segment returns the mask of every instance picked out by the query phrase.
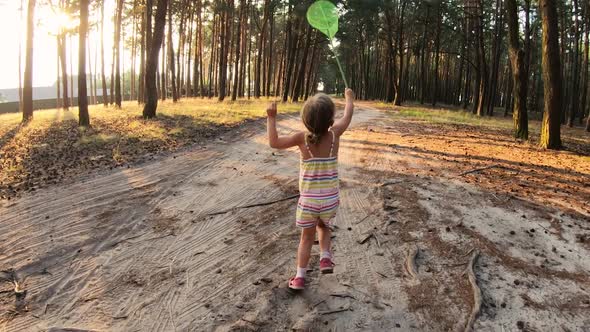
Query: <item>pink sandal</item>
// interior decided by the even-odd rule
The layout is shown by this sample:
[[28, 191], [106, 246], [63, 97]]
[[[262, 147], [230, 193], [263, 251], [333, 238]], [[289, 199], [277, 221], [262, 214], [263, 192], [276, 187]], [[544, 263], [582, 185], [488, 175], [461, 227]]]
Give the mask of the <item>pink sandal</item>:
[[303, 290], [305, 287], [305, 279], [303, 278], [298, 277], [294, 277], [289, 280], [289, 288], [295, 290]]
[[333, 268], [335, 264], [334, 264], [330, 258], [324, 258], [320, 260], [320, 272], [323, 274], [329, 274], [333, 273]]

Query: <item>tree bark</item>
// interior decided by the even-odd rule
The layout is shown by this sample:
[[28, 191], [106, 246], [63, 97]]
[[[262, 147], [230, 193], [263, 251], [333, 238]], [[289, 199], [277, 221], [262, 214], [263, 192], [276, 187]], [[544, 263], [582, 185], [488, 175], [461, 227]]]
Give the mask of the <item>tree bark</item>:
[[477, 30], [476, 28], [477, 48], [477, 54], [478, 56], [480, 76], [479, 87], [477, 114], [479, 116], [483, 116], [485, 113], [485, 109], [488, 102], [489, 97], [488, 82], [488, 70], [486, 58], [485, 45], [483, 27], [484, 23], [483, 16], [483, 0], [479, 0], [478, 5]]
[[29, 0], [28, 4], [27, 19], [26, 51], [25, 66], [24, 75], [23, 98], [22, 104], [23, 114], [22, 122], [27, 122], [33, 118], [33, 101], [32, 86], [33, 64], [33, 56], [34, 24], [34, 13], [36, 4], [36, 0]]
[[[239, 77], [240, 70], [239, 69], [239, 65], [241, 57], [241, 40], [243, 39], [242, 32], [242, 28], [244, 13], [246, 2], [245, 0], [240, 0], [240, 5], [239, 18], [237, 26], [236, 36], [235, 51], [234, 72], [233, 85], [231, 98], [232, 102], [236, 100], [238, 95]], [[244, 65], [242, 62], [242, 66]]]
[[574, 39], [573, 44], [574, 44], [572, 57], [573, 61], [572, 80], [572, 89], [570, 107], [569, 117], [568, 122], [568, 127], [573, 127], [574, 121], [579, 109], [580, 103], [580, 96], [579, 85], [580, 81], [579, 64], [579, 51], [580, 29], [578, 15], [578, 0], [573, 0], [574, 28]]
[[61, 74], [62, 78], [61, 80], [62, 86], [62, 95], [63, 93], [62, 107], [64, 110], [68, 110], [70, 105], [70, 101], [68, 87], [67, 59], [66, 58], [66, 41], [65, 34], [66, 32], [61, 28], [60, 34], [58, 37], [59, 58], [61, 70]]
[[542, 66], [544, 86], [544, 97], [545, 103], [540, 142], [541, 147], [551, 149], [557, 149], [561, 148], [560, 130], [560, 116], [562, 84], [561, 79], [561, 64], [560, 60], [558, 18], [556, 2], [552, 0], [539, 0], [539, 4], [541, 15], [543, 32], [542, 43]]
[[[587, 99], [589, 84], [589, 76], [588, 69], [590, 53], [589, 41], [590, 27], [590, 4], [586, 4], [584, 8], [585, 8], [585, 40], [584, 53], [583, 76], [583, 92], [581, 105], [582, 109], [582, 114], [587, 113], [587, 117], [586, 130], [590, 132], [590, 110], [585, 111], [590, 108], [585, 105], [590, 106], [590, 103], [587, 103]], [[583, 116], [581, 116], [580, 119], [582, 121]]]
[[429, 17], [430, 11], [430, 5], [426, 4], [427, 8], [426, 12], [426, 16], [424, 20], [424, 27], [422, 40], [421, 53], [421, 69], [420, 74], [421, 72], [420, 87], [421, 92], [420, 99], [420, 103], [423, 104], [424, 102], [426, 91], [426, 66], [425, 61], [426, 55], [427, 33], [427, 25]]
[[167, 0], [158, 0], [155, 21], [155, 26], [152, 43], [151, 47], [149, 49], [146, 68], [146, 103], [143, 110], [143, 118], [152, 118], [156, 116], [157, 105], [158, 103], [158, 98], [156, 84], [156, 73], [160, 48], [163, 38], [166, 21], [166, 17], [168, 2]]
[[88, 30], [88, 0], [80, 0], [80, 14], [79, 37], [78, 82], [78, 96], [79, 118], [79, 126], [90, 127], [90, 121], [88, 109], [87, 89], [86, 72], [86, 41]]
[[513, 109], [514, 137], [528, 140], [527, 96], [527, 90], [528, 76], [525, 67], [525, 53], [520, 49], [519, 32], [518, 13], [516, 0], [505, 0], [506, 6], [506, 15], [509, 29], [509, 55], [512, 68], [513, 82], [514, 110]]
[[170, 6], [168, 10], [168, 14], [167, 45], [168, 66], [167, 66], [170, 73], [170, 81], [172, 92], [172, 99], [175, 104], [178, 100], [178, 94], [176, 78], [175, 63], [174, 46], [172, 36], [172, 6]]
[[264, 43], [266, 35], [266, 30], [267, 28], [270, 9], [270, 0], [265, 0], [264, 7], [263, 24], [259, 35], [256, 62], [255, 70], [254, 87], [254, 97], [259, 98], [261, 94], [261, 70], [263, 53]]
[[[402, 101], [405, 100], [405, 87], [407, 83], [402, 78], [404, 71], [404, 38], [403, 40], [404, 27], [405, 11], [408, 1], [406, 0], [401, 0], [401, 9], [399, 23], [399, 29], [397, 41], [397, 50], [399, 54], [399, 70], [397, 73], [397, 92], [394, 98], [394, 105], [401, 106]], [[410, 52], [410, 50], [407, 51]]]
[[122, 103], [121, 80], [121, 36], [122, 20], [123, 0], [117, 0], [117, 6], [115, 20], [115, 31], [114, 46], [115, 68], [115, 103], [118, 108], [121, 108]]
[[432, 90], [432, 106], [435, 107], [437, 102], [438, 97], [439, 73], [440, 51], [440, 39], [442, 19], [441, 10], [441, 2], [437, 6], [437, 28], [435, 42], [435, 58], [434, 81], [434, 86]]

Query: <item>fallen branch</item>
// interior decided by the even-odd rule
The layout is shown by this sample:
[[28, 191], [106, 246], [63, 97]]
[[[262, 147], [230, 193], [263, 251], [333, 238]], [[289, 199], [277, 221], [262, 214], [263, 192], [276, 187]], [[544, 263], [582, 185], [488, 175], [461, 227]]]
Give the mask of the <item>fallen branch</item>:
[[474, 271], [474, 266], [479, 255], [479, 251], [474, 251], [471, 257], [468, 265], [466, 271], [470, 283], [473, 291], [474, 303], [473, 307], [466, 326], [465, 331], [468, 332], [473, 330], [473, 326], [476, 319], [480, 312], [481, 307], [482, 303], [482, 296], [480, 288], [477, 284], [477, 280]]
[[256, 322], [252, 321], [249, 320], [244, 318], [240, 318], [240, 320], [244, 321], [251, 324], [258, 326], [260, 326], [260, 324]]
[[113, 244], [112, 243], [112, 247], [115, 247], [120, 244], [127, 241], [138, 238], [142, 236], [147, 234], [148, 233], [147, 231], [140, 234], [123, 239], [118, 241]]
[[374, 238], [379, 248], [381, 248], [381, 244], [376, 234], [373, 234], [373, 238]]
[[359, 224], [367, 219], [371, 216], [372, 216], [374, 212], [376, 212], [378, 208], [374, 208], [376, 209], [371, 210], [366, 216], [359, 220], [360, 221], [355, 222], [355, 226], [357, 224]]
[[342, 298], [351, 298], [356, 300], [356, 298], [350, 294], [348, 293], [331, 293], [330, 296]]
[[498, 164], [494, 164], [486, 167], [473, 169], [474, 170], [467, 171], [460, 174], [457, 176], [462, 176], [473, 173], [481, 172], [481, 171], [493, 168], [502, 168], [504, 167]]
[[417, 255], [418, 255], [418, 247], [416, 246], [411, 246], [407, 253], [405, 265], [406, 270], [411, 277], [416, 280], [418, 280], [418, 276], [416, 264], [415, 260]]
[[362, 238], [356, 241], [360, 244], [363, 244], [367, 242], [371, 237], [374, 237], [374, 234], [372, 233], [367, 233], [369, 234], [364, 234], [366, 235]]
[[336, 310], [320, 311], [319, 314], [321, 315], [325, 315], [335, 313], [347, 311], [351, 310], [350, 309], [350, 307], [345, 307], [347, 308], [334, 309]]
[[541, 225], [542, 224], [537, 223], [536, 224], [550, 234], [557, 234], [559, 233], [555, 233]]
[[380, 187], [384, 187], [390, 185], [398, 184], [403, 182], [405, 181], [399, 180], [389, 180], [391, 181], [387, 181], [381, 184]]
[[272, 201], [257, 203], [246, 205], [234, 207], [229, 209], [211, 213], [204, 215], [207, 216], [213, 216], [228, 213], [238, 209], [242, 209], [255, 207], [271, 205], [277, 203], [297, 198], [301, 195], [297, 194], [296, 195], [292, 195], [287, 197]]
[[312, 304], [312, 308], [314, 308], [320, 304], [326, 302], [325, 298], [324, 300], [321, 300], [313, 305]]

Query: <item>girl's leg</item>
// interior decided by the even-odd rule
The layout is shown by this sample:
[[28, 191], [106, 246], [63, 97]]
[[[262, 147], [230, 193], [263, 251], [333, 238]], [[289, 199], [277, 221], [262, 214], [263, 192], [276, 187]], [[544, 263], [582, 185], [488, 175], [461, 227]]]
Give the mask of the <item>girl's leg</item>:
[[310, 258], [311, 251], [315, 238], [315, 234], [316, 230], [314, 226], [309, 228], [303, 228], [302, 231], [299, 245], [298, 250], [297, 261], [298, 269], [306, 269]]
[[[326, 227], [322, 221], [320, 221], [316, 227], [318, 234], [318, 236], [319, 244], [322, 256], [323, 256], [327, 253], [331, 253], [331, 232], [330, 228]], [[325, 257], [320, 257], [323, 258]]]

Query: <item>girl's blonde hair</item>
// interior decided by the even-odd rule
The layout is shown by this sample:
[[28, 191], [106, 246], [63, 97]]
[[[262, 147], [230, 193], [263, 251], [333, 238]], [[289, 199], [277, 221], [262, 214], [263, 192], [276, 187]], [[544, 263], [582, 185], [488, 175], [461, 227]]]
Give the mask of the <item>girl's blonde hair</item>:
[[318, 93], [306, 101], [302, 109], [301, 114], [302, 121], [309, 132], [306, 137], [309, 143], [314, 144], [318, 144], [321, 138], [329, 129], [334, 124], [335, 107], [334, 103], [330, 97], [322, 93]]

